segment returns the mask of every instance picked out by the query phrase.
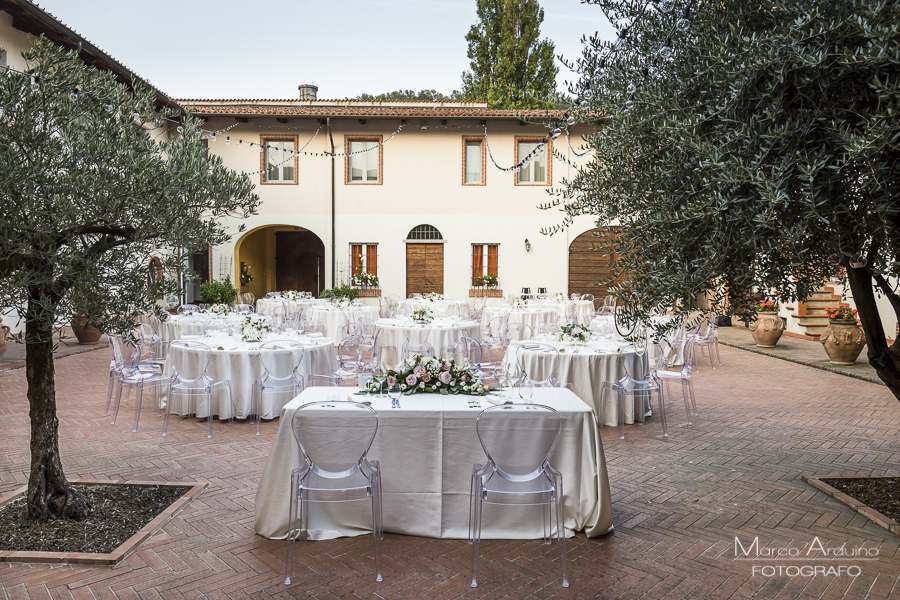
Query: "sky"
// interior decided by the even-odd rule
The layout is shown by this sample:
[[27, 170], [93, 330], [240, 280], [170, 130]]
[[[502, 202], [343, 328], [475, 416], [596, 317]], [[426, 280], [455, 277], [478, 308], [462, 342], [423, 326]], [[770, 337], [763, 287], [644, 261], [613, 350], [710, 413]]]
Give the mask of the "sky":
[[[133, 0], [35, 0], [44, 9], [151, 84], [173, 98], [296, 98], [299, 83], [316, 83], [319, 99], [352, 98], [364, 93], [377, 94], [402, 89], [434, 89], [447, 95], [459, 88], [461, 73], [469, 68], [465, 35], [477, 19], [475, 0], [162, 0], [150, 3]], [[545, 13], [540, 35], [554, 42], [558, 53], [572, 60], [581, 55], [581, 36], [599, 32], [605, 39], [614, 39], [615, 32], [599, 8], [572, 0], [540, 0]], [[575, 76], [558, 61], [560, 90]]]

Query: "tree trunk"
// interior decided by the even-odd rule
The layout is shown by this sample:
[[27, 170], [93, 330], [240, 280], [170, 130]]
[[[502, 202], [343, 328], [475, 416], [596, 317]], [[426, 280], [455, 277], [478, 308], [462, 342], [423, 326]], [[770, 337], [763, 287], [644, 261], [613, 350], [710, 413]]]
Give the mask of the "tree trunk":
[[27, 395], [29, 401], [31, 429], [31, 467], [27, 493], [28, 518], [34, 520], [63, 517], [78, 520], [85, 518], [91, 507], [86, 497], [71, 486], [64, 475], [58, 445], [58, 421], [56, 411], [52, 331], [52, 325], [36, 315], [32, 306], [26, 319], [26, 374], [28, 386]]
[[862, 327], [866, 334], [867, 354], [869, 362], [880, 378], [894, 395], [900, 400], [900, 343], [895, 342], [892, 346], [888, 346], [875, 298], [872, 275], [864, 268], [854, 268], [846, 266], [847, 274], [857, 311]]

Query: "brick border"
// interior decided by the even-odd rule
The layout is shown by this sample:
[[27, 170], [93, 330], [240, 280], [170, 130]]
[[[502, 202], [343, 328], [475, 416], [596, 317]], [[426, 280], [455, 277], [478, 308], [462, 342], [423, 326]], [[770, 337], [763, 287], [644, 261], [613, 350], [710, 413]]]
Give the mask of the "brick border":
[[[484, 136], [478, 136], [462, 135], [462, 169], [461, 182], [463, 186], [486, 186], [486, 172], [487, 166], [486, 162], [487, 158], [485, 149]], [[466, 183], [466, 145], [468, 141], [477, 141], [480, 143], [481, 163], [481, 181], [476, 183]]]
[[811, 477], [803, 475], [800, 478], [813, 487], [835, 499], [876, 524], [886, 529], [895, 535], [900, 536], [900, 524], [872, 508], [825, 483], [820, 479], [844, 479], [848, 480], [871, 479], [893, 479], [897, 476], [870, 477], [866, 476], [844, 476], [840, 475]]
[[[344, 134], [344, 185], [383, 185], [384, 172], [383, 171], [383, 135], [354, 135]], [[378, 179], [375, 181], [350, 181], [350, 141], [373, 141], [378, 143]]]
[[519, 142], [544, 142], [545, 146], [546, 170], [546, 178], [545, 182], [535, 183], [537, 182], [519, 182], [519, 172], [513, 172], [515, 186], [530, 187], [552, 187], [552, 178], [553, 140], [543, 138], [539, 136], [514, 136], [514, 164], [518, 164], [520, 160], [518, 152], [518, 148]]
[[[160, 529], [182, 510], [205, 489], [209, 486], [209, 482], [144, 481], [124, 480], [70, 480], [70, 483], [89, 486], [110, 485], [154, 486], [180, 487], [189, 486], [189, 490], [140, 530], [110, 553], [46, 552], [0, 550], [0, 563], [35, 563], [101, 565], [111, 566], [116, 565], [137, 549], [137, 547]], [[20, 496], [26, 494], [27, 485], [0, 496], [0, 507], [4, 506]]]
[[[264, 151], [260, 153], [260, 185], [299, 185], [299, 154], [294, 154], [294, 179], [292, 182], [283, 180], [275, 181], [268, 181], [266, 174], [267, 170], [266, 165], [266, 158], [268, 150], [266, 147], [268, 141], [293, 141], [295, 151], [298, 149], [299, 139], [298, 135], [272, 134], [270, 135], [260, 135], [260, 145], [263, 146]], [[213, 272], [211, 268], [210, 273]]]

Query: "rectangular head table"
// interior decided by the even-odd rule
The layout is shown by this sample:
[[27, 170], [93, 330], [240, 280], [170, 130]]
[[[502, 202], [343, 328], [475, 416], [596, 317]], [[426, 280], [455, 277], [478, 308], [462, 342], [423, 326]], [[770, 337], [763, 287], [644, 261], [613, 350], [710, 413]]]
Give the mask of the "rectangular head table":
[[[274, 442], [259, 483], [256, 498], [255, 532], [270, 539], [284, 539], [288, 531], [290, 472], [300, 464], [301, 455], [292, 431], [292, 417], [299, 406], [340, 394], [340, 400], [370, 401], [379, 416], [378, 430], [368, 457], [379, 461], [382, 471], [384, 527], [386, 532], [425, 537], [464, 539], [468, 536], [469, 491], [473, 465], [487, 461], [476, 434], [476, 419], [481, 410], [467, 407], [469, 399], [479, 400], [483, 409], [494, 405], [485, 400], [503, 401], [497, 396], [478, 397], [423, 394], [401, 397], [399, 409], [392, 409], [390, 399], [355, 395], [353, 388], [308, 388], [283, 408]], [[611, 498], [603, 449], [591, 408], [565, 388], [535, 388], [532, 402], [556, 408], [562, 419], [562, 434], [551, 464], [563, 475], [565, 526], [569, 535], [582, 530], [591, 538], [612, 531]], [[309, 527], [312, 540], [367, 534], [372, 532], [371, 503], [363, 502], [311, 504]], [[541, 506], [503, 506], [485, 505], [483, 537], [493, 539], [537, 539], [543, 536]], [[510, 429], [508, 443], [524, 446], [533, 443], [536, 435], [550, 435], [544, 423], [530, 431]], [[341, 435], [339, 424], [322, 422], [323, 435], [330, 436], [330, 444]]]

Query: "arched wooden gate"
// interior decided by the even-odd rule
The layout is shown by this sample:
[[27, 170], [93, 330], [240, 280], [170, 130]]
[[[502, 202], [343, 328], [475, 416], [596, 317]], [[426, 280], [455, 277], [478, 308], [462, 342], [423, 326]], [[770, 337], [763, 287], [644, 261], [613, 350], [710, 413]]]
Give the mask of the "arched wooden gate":
[[605, 249], [615, 234], [617, 228], [610, 227], [592, 229], [581, 234], [573, 240], [569, 247], [568, 293], [592, 294], [596, 297], [602, 297], [608, 294], [608, 285], [595, 285], [599, 281], [604, 281], [614, 274], [617, 258], [615, 254], [609, 254]]

